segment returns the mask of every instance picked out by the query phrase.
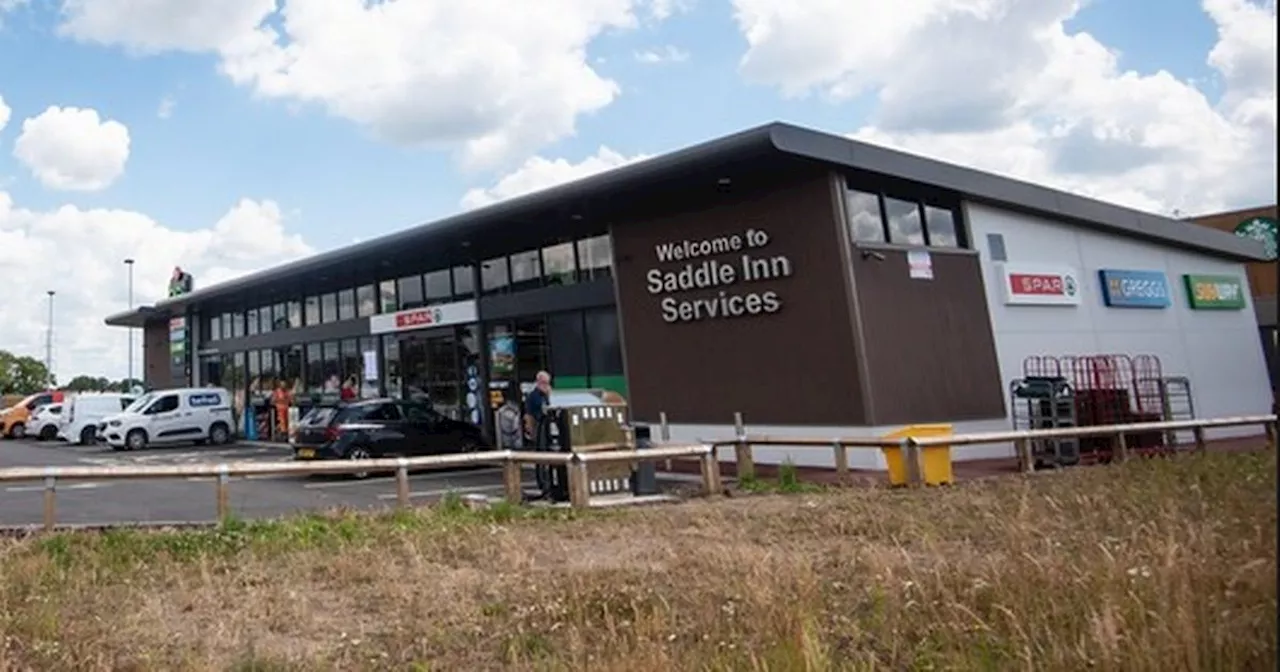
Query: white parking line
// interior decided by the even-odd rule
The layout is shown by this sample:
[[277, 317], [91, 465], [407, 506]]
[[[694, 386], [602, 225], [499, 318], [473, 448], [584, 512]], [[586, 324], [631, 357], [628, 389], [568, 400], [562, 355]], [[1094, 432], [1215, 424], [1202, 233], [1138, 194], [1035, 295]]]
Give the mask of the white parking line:
[[[394, 482], [394, 475], [380, 476], [365, 479], [310, 483], [304, 484], [303, 488], [314, 489], [320, 489], [357, 486], [372, 484]], [[454, 479], [476, 475], [496, 474], [502, 472], [502, 468], [493, 468], [489, 469], [480, 469], [467, 471], [463, 474], [455, 473], [443, 473], [437, 472], [421, 474], [411, 474], [410, 479], [413, 482]]]
[[[82, 483], [74, 483], [63, 485], [57, 485], [55, 489], [59, 491], [72, 490], [86, 490], [104, 487], [110, 487], [113, 483], [101, 482], [86, 482]], [[6, 492], [16, 493], [23, 492], [36, 492], [45, 490], [44, 485], [30, 485], [28, 486], [12, 486], [5, 489]]]
[[[437, 489], [421, 491], [410, 491], [409, 497], [428, 497], [441, 496], [453, 493], [460, 494], [485, 492], [494, 491], [502, 491], [505, 485], [499, 484], [494, 485], [476, 486], [469, 486]], [[382, 500], [396, 499], [397, 495], [393, 493], [389, 494], [384, 493], [377, 495], [377, 499]], [[536, 487], [537, 483], [522, 483], [522, 489]]]

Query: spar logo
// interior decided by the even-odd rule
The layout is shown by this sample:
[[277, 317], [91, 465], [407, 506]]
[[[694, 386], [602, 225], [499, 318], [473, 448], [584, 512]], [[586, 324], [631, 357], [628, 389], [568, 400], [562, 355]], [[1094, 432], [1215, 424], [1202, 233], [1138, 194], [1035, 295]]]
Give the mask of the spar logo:
[[1044, 273], [1009, 273], [1009, 280], [1013, 293], [1017, 295], [1074, 297], [1078, 292], [1078, 283], [1071, 274], [1061, 273], [1048, 274]]
[[395, 320], [395, 325], [396, 329], [406, 329], [431, 326], [443, 322], [443, 313], [442, 309], [438, 307], [405, 311], [396, 315]]

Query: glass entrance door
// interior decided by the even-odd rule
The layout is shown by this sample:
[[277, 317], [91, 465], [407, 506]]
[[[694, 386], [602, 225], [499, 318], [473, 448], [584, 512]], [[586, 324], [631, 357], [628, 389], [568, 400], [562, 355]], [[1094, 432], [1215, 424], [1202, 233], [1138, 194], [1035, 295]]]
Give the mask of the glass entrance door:
[[456, 337], [452, 329], [443, 329], [436, 332], [421, 332], [399, 337], [399, 348], [402, 394], [403, 398], [409, 399], [426, 397], [437, 411], [452, 419], [464, 419], [461, 406], [459, 361]]

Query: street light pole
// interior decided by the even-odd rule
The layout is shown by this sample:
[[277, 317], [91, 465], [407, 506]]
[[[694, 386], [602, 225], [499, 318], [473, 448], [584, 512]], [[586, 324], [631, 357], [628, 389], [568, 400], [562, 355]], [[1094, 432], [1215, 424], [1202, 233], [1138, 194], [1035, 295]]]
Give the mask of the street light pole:
[[47, 379], [46, 382], [49, 387], [52, 387], [53, 378], [52, 359], [53, 323], [55, 290], [47, 290], [48, 300], [48, 322], [46, 335], [45, 354], [45, 362]]
[[[134, 386], [133, 381], [133, 357], [134, 353], [133, 338], [133, 326], [127, 327], [128, 339], [128, 355], [127, 357], [128, 367], [125, 392], [131, 391]], [[130, 258], [124, 260], [128, 270], [128, 308], [130, 312], [133, 310], [133, 279], [134, 259]]]

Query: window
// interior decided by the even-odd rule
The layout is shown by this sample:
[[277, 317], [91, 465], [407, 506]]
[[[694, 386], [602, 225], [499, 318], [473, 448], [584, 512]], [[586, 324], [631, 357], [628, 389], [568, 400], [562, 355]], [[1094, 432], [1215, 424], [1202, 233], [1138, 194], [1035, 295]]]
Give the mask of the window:
[[325, 323], [329, 323], [337, 321], [338, 317], [337, 310], [337, 297], [336, 293], [330, 293], [320, 296], [320, 305], [321, 321]]
[[540, 255], [540, 250], [534, 249], [510, 255], [510, 275], [513, 288], [518, 289], [529, 289], [539, 287], [542, 273]]
[[212, 316], [209, 320], [209, 341], [216, 341], [222, 339], [221, 330], [222, 323], [220, 317], [221, 316]]
[[450, 277], [450, 269], [442, 269], [424, 274], [425, 302], [430, 303], [448, 301], [453, 295]]
[[246, 319], [247, 335], [255, 335], [259, 333], [259, 311], [256, 309], [250, 309], [247, 313]]
[[380, 282], [378, 286], [378, 296], [379, 312], [383, 314], [392, 313], [396, 312], [397, 308], [396, 282], [393, 280], [386, 280]]
[[232, 322], [230, 313], [223, 313], [220, 317], [222, 338], [227, 339], [232, 338], [232, 328], [231, 326]]
[[378, 307], [376, 291], [374, 285], [365, 285], [356, 288], [356, 305], [358, 317], [365, 317], [373, 315], [377, 313]]
[[273, 331], [279, 331], [288, 329], [290, 327], [288, 309], [285, 303], [278, 303], [273, 306], [272, 313]]
[[882, 243], [886, 241], [880, 207], [879, 197], [877, 194], [849, 189], [846, 193], [846, 211], [851, 238], [856, 242]]
[[288, 325], [289, 328], [299, 328], [304, 325], [303, 316], [302, 303], [298, 301], [291, 301], [287, 303]]
[[316, 296], [309, 296], [305, 298], [305, 322], [306, 326], [313, 326], [321, 323], [320, 299]]
[[337, 393], [341, 386], [341, 366], [338, 341], [323, 342], [323, 392], [328, 393]]
[[475, 290], [472, 265], [458, 266], [453, 268], [453, 276], [454, 294], [458, 297], [466, 297], [474, 295]]
[[[588, 349], [588, 360], [591, 376], [620, 376], [623, 372], [622, 356], [616, 308], [608, 308], [585, 311], [584, 318]], [[598, 384], [593, 382], [593, 386]]]
[[354, 339], [347, 339], [340, 342], [340, 357], [342, 361], [342, 367], [341, 378], [344, 384], [349, 381], [358, 390], [364, 378], [363, 359], [358, 348], [358, 341]]
[[230, 313], [230, 332], [233, 338], [239, 338], [245, 336], [244, 327], [245, 329], [244, 314], [239, 312]]
[[400, 420], [402, 417], [399, 409], [396, 404], [386, 403], [381, 404], [373, 404], [366, 407], [366, 411], [361, 419], [367, 421], [373, 421], [392, 422]]
[[581, 312], [567, 312], [547, 316], [548, 341], [554, 345], [551, 349], [551, 370], [556, 376], [557, 384], [566, 387], [587, 387], [587, 377], [589, 373], [586, 339]]
[[356, 318], [356, 295], [354, 289], [340, 290], [337, 295], [337, 308], [338, 320], [350, 320]]
[[576, 271], [575, 252], [573, 243], [563, 243], [542, 248], [542, 263], [544, 275], [547, 285], [563, 285], [572, 284], [576, 279]]
[[264, 334], [269, 333], [273, 330], [272, 317], [272, 306], [262, 306], [259, 310], [259, 331]]
[[608, 234], [577, 241], [577, 256], [581, 280], [586, 281], [611, 277], [612, 259], [611, 239]]
[[520, 382], [534, 382], [537, 372], [548, 369], [549, 364], [549, 353], [545, 319], [532, 319], [515, 322], [516, 380]]
[[273, 389], [281, 368], [277, 351], [268, 349], [260, 350], [261, 366], [261, 389], [264, 391], [269, 391]]
[[247, 358], [247, 370], [250, 393], [254, 396], [261, 396], [263, 384], [261, 377], [262, 372], [259, 351], [255, 350], [251, 350], [246, 352]]
[[175, 394], [161, 396], [154, 400], [144, 413], [150, 415], [171, 412], [177, 410], [179, 406], [179, 397]]
[[925, 244], [924, 232], [921, 217], [919, 204], [914, 201], [909, 201], [888, 197], [884, 198], [885, 217], [889, 234], [889, 242], [894, 244], [919, 246]]
[[509, 283], [507, 257], [500, 257], [484, 261], [481, 266], [481, 273], [482, 291], [487, 293], [501, 290], [507, 287]]
[[395, 335], [382, 336], [384, 352], [382, 377], [384, 386], [387, 396], [394, 398], [400, 398], [402, 394], [400, 364], [399, 341]]
[[937, 247], [959, 247], [958, 229], [953, 210], [926, 204], [924, 208], [925, 212], [925, 227], [929, 245]]
[[399, 300], [397, 309], [402, 310], [420, 307], [424, 305], [424, 296], [421, 276], [414, 275], [399, 279], [396, 283], [397, 291]]
[[280, 376], [287, 391], [300, 392], [304, 388], [299, 384], [303, 381], [304, 367], [304, 360], [303, 345], [294, 345], [281, 350], [281, 369]]
[[305, 379], [307, 392], [317, 394], [322, 391], [324, 379], [322, 348], [320, 343], [306, 344], [306, 372]]

